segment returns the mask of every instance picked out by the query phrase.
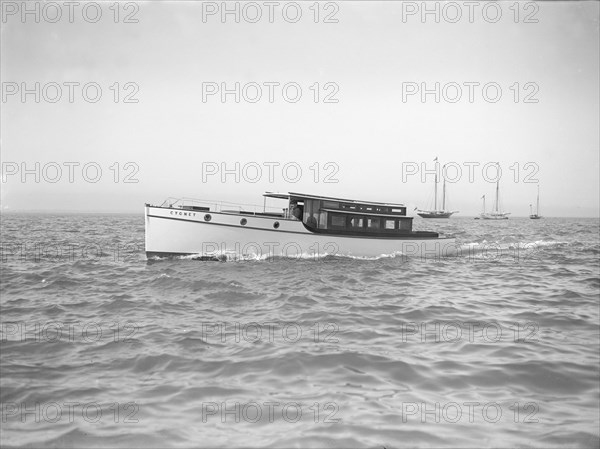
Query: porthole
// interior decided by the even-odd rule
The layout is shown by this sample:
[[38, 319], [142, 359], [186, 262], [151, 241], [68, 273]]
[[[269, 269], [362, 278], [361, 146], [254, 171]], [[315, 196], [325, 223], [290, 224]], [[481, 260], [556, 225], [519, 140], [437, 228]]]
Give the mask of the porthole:
[[243, 218], [240, 220], [240, 224], [243, 226], [247, 224], [247, 219]]
[[211, 217], [212, 218], [210, 214], [205, 214], [204, 219], [204, 220], [208, 222], [211, 221]]
[[279, 228], [280, 224], [278, 221], [275, 221], [273, 225], [274, 228], [277, 229]]

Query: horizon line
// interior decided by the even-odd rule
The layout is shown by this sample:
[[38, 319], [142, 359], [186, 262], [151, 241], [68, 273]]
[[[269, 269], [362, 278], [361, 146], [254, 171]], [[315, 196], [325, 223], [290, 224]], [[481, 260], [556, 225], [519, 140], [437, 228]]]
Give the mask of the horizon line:
[[[128, 215], [137, 214], [144, 215], [139, 211], [126, 211], [104, 210], [79, 210], [59, 209], [55, 210], [39, 209], [5, 209], [0, 211], [0, 215], [5, 214], [13, 214], [20, 213], [31, 214], [35, 213], [40, 214], [53, 214], [57, 213], [76, 214], [115, 214]], [[566, 215], [562, 216], [554, 215], [543, 215], [542, 218], [596, 218], [600, 219], [600, 214], [596, 215]], [[480, 213], [473, 215], [464, 215], [456, 216], [452, 218], [448, 218], [448, 220], [459, 218], [472, 218], [479, 217]], [[509, 218], [529, 218], [529, 214], [525, 215], [513, 215]], [[416, 218], [418, 215], [406, 215], [408, 216], [412, 216]]]

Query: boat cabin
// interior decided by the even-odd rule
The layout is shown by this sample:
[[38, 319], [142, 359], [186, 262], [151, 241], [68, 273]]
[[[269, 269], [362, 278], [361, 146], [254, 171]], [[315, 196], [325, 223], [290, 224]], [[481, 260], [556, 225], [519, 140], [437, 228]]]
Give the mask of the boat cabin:
[[406, 205], [363, 201], [318, 196], [296, 193], [285, 194], [268, 192], [263, 195], [267, 198], [287, 199], [289, 203], [288, 215], [293, 219], [301, 220], [305, 227], [312, 232], [316, 233], [361, 236], [394, 237], [412, 233], [412, 223], [413, 217], [406, 217]]

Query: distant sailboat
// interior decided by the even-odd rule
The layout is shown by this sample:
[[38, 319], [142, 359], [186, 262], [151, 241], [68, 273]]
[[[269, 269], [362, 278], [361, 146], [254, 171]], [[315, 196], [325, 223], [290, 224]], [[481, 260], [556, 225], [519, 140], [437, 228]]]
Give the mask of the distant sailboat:
[[474, 217], [475, 220], [479, 220], [481, 217], [481, 216], [485, 214], [486, 207], [485, 204], [485, 194], [480, 198], [483, 200], [483, 204], [482, 213], [481, 212], [480, 216]]
[[483, 211], [481, 215], [480, 214], [481, 219], [492, 220], [499, 220], [508, 219], [509, 213], [502, 212], [500, 209], [499, 200], [499, 179], [498, 177], [496, 188], [496, 195], [495, 199], [494, 210], [486, 214], [485, 207], [485, 195], [483, 195]]
[[[438, 182], [437, 169], [435, 176], [434, 197], [434, 210], [417, 210], [418, 215], [423, 218], [450, 218], [453, 214], [459, 211], [450, 211], [446, 210], [446, 180], [444, 179], [443, 185], [442, 206], [441, 210], [437, 210], [437, 196]], [[437, 156], [434, 161], [435, 161], [437, 166]]]
[[536, 212], [537, 213], [533, 214], [532, 210], [532, 206], [530, 203], [530, 214], [529, 218], [532, 219], [541, 219], [542, 217], [543, 216], [539, 215], [539, 185], [538, 183], [537, 202], [536, 208]]

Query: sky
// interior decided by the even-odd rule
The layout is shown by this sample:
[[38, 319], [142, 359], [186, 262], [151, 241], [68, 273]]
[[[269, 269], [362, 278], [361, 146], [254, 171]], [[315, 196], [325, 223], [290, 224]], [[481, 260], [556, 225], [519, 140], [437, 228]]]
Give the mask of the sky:
[[424, 14], [422, 2], [278, 2], [271, 12], [264, 2], [227, 2], [227, 7], [240, 13], [222, 15], [222, 2], [168, 1], [81, 4], [71, 11], [65, 2], [43, 3], [28, 2], [32, 12], [23, 15], [21, 2], [2, 2], [0, 57], [2, 90], [0, 109], [2, 180], [1, 207], [3, 211], [141, 212], [144, 203], [160, 204], [169, 196], [261, 204], [264, 191], [295, 192], [407, 204], [409, 209], [432, 207], [434, 186], [434, 159], [447, 167], [447, 206], [465, 216], [482, 212], [482, 195], [486, 194], [488, 211], [495, 195], [497, 162], [501, 168], [500, 191], [502, 209], [516, 217], [528, 215], [539, 186], [543, 216], [600, 216], [599, 2], [520, 2], [476, 2], [471, 11], [465, 2], [426, 2], [432, 13]]

